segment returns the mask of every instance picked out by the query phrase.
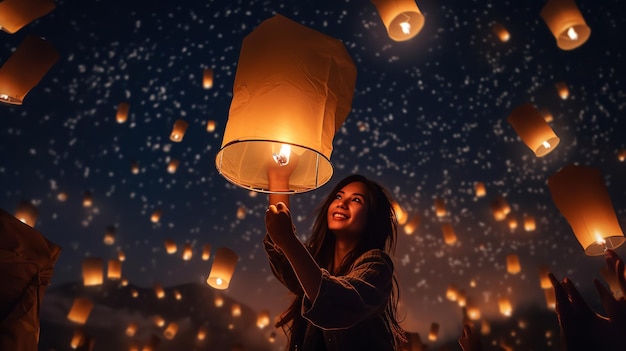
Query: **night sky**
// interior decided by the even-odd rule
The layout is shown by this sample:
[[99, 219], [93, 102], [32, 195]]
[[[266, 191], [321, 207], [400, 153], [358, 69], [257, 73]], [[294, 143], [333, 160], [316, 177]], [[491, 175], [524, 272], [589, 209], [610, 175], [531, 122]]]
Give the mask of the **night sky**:
[[[35, 203], [40, 213], [35, 228], [64, 249], [55, 267], [52, 286], [81, 279], [81, 260], [85, 257], [117, 258], [120, 250], [126, 254], [122, 275], [135, 285], [150, 286], [157, 282], [165, 286], [205, 280], [212, 262], [200, 259], [203, 244], [234, 249], [240, 259], [227, 294], [256, 310], [269, 309], [275, 317], [290, 301], [286, 290], [272, 276], [262, 246], [267, 195], [253, 194], [226, 181], [215, 169], [215, 156], [220, 147], [228, 114], [241, 42], [258, 24], [278, 13], [343, 42], [357, 67], [357, 78], [351, 113], [335, 136], [331, 159], [335, 173], [327, 186], [291, 197], [292, 211], [299, 234], [306, 238], [317, 205], [337, 181], [350, 173], [361, 173], [385, 185], [410, 218], [420, 216], [418, 228], [409, 236], [400, 228], [396, 256], [406, 329], [426, 335], [432, 322], [440, 323], [440, 339], [458, 337], [463, 314], [457, 304], [446, 299], [446, 287], [456, 283], [481, 309], [482, 317], [492, 322], [506, 319], [498, 312], [497, 297], [508, 296], [516, 310], [537, 306], [545, 308], [544, 294], [539, 284], [539, 266], [546, 265], [559, 277], [570, 276], [590, 300], [596, 297], [592, 282], [604, 260], [585, 255], [571, 228], [553, 203], [545, 181], [562, 167], [572, 163], [600, 169], [622, 227], [626, 224], [626, 162], [619, 162], [618, 152], [626, 147], [625, 49], [621, 35], [626, 32], [626, 20], [619, 1], [576, 1], [591, 31], [590, 40], [573, 51], [562, 51], [539, 14], [545, 1], [417, 1], [426, 21], [423, 30], [406, 43], [390, 40], [372, 2], [363, 0], [303, 1], [57, 1], [55, 10], [12, 35], [0, 31], [0, 63], [4, 62], [27, 35], [44, 36], [58, 51], [61, 58], [19, 106], [0, 105], [0, 207], [12, 213], [21, 199]], [[506, 120], [513, 109], [528, 102], [553, 114], [551, 126], [562, 141], [554, 151], [539, 159], [526, 147]], [[517, 230], [494, 218], [488, 204], [499, 195], [505, 198], [518, 222]], [[173, 124], [179, 118], [190, 124], [182, 143], [173, 143], [168, 138]], [[440, 223], [452, 223], [459, 241], [452, 245], [444, 244]], [[506, 273], [506, 256], [517, 253], [523, 270], [515, 275]], [[117, 124], [115, 117], [119, 102], [130, 103], [128, 122]], [[502, 43], [490, 29], [497, 21], [511, 33], [510, 41]], [[201, 79], [204, 67], [214, 69], [214, 87], [204, 90]], [[434, 199], [445, 199], [448, 214], [441, 219], [434, 215]], [[522, 222], [525, 215], [535, 216], [538, 229], [526, 233]], [[108, 226], [116, 227], [115, 244], [106, 246], [102, 239]], [[570, 89], [569, 99], [561, 100], [554, 85], [564, 81]], [[180, 246], [175, 256], [166, 254], [163, 242], [171, 238]], [[186, 243], [193, 245], [194, 257], [183, 262], [181, 246]], [[476, 181], [486, 184], [487, 195], [478, 199], [473, 192]], [[82, 207], [83, 193], [93, 193], [93, 207]], [[166, 170], [171, 158], [181, 161], [174, 175]], [[164, 211], [159, 223], [152, 223], [150, 217], [156, 208]], [[214, 133], [206, 130], [208, 119], [217, 122]], [[139, 162], [139, 174], [131, 173], [132, 162]], [[615, 251], [626, 258], [624, 247]], [[245, 217], [236, 214], [243, 206]]]

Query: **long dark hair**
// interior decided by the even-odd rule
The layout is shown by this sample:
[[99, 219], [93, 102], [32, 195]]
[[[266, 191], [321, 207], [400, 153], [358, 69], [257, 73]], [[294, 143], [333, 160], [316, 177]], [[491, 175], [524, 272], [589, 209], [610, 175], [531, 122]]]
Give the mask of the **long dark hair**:
[[[339, 181], [316, 210], [317, 215], [312, 227], [312, 232], [305, 245], [321, 268], [330, 268], [334, 257], [335, 237], [328, 228], [327, 212], [336, 195], [342, 188], [351, 183], [358, 182], [362, 183], [366, 186], [365, 201], [367, 208], [367, 223], [358, 243], [344, 258], [338, 271], [333, 273], [339, 275], [346, 274], [356, 259], [366, 252], [373, 249], [380, 249], [392, 257], [394, 256], [397, 236], [397, 221], [394, 210], [391, 196], [385, 188], [376, 182], [358, 174], [353, 174]], [[393, 336], [396, 348], [400, 343], [405, 341], [404, 330], [399, 326], [397, 313], [399, 297], [399, 287], [395, 269], [394, 270], [392, 289], [389, 300], [385, 308], [385, 320]], [[290, 328], [289, 323], [295, 320], [300, 314], [302, 300], [304, 293], [300, 288], [293, 302], [281, 316], [276, 324], [277, 327], [281, 327], [286, 331], [295, 331]]]

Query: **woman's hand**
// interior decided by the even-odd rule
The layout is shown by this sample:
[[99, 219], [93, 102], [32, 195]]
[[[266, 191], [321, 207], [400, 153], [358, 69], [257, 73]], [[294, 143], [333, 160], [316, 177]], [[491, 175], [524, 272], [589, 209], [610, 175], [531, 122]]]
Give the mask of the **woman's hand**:
[[282, 202], [279, 202], [275, 205], [270, 205], [266, 211], [265, 220], [267, 231], [273, 243], [279, 247], [279, 248], [284, 246], [295, 237], [295, 232], [290, 212], [286, 205]]

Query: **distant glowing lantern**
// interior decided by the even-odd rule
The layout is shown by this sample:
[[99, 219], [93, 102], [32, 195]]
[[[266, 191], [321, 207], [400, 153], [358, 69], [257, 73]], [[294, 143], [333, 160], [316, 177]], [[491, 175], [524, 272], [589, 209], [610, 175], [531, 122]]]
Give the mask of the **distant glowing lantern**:
[[63, 192], [59, 192], [57, 195], [57, 200], [61, 202], [63, 202], [67, 201], [68, 195], [67, 197], [67, 193]]
[[475, 196], [478, 197], [484, 197], [486, 194], [486, 188], [484, 183], [482, 182], [476, 182], [475, 185]]
[[139, 292], [136, 289], [132, 288], [131, 291], [131, 295], [133, 298], [137, 298], [139, 296]]
[[129, 104], [126, 102], [120, 102], [118, 106], [116, 116], [116, 121], [121, 124], [126, 122], [128, 117], [129, 109]]
[[405, 234], [410, 235], [412, 235], [415, 231], [419, 225], [421, 221], [421, 217], [418, 215], [413, 215], [406, 225], [404, 225], [404, 230]]
[[140, 348], [139, 342], [136, 340], [131, 340], [130, 343], [128, 351], [143, 351]]
[[510, 300], [506, 297], [499, 297], [498, 302], [499, 309], [500, 313], [504, 316], [510, 317], [512, 314], [512, 306]]
[[435, 212], [437, 217], [444, 217], [446, 214], [447, 213], [445, 204], [445, 200], [440, 198], [436, 198], [435, 201]]
[[459, 307], [466, 307], [467, 303], [467, 296], [465, 291], [461, 289], [462, 290], [458, 290], [457, 299], [458, 300], [456, 300]]
[[371, 0], [375, 6], [381, 19], [387, 30], [388, 36], [395, 41], [403, 41], [408, 40], [416, 36], [422, 29], [425, 20], [423, 15], [414, 0]]
[[175, 337], [178, 331], [179, 327], [177, 323], [175, 322], [170, 322], [164, 331], [164, 336], [166, 339], [171, 340]]
[[529, 102], [514, 109], [511, 114], [506, 120], [513, 128], [524, 143], [534, 152], [537, 157], [542, 157], [554, 150], [560, 142], [559, 138], [538, 111]]
[[402, 208], [400, 204], [394, 201], [392, 203], [394, 211], [398, 225], [403, 225], [407, 222], [408, 218], [408, 215], [404, 209]]
[[151, 216], [151, 222], [156, 223], [158, 223], [159, 222], [163, 212], [161, 209], [155, 209]]
[[[14, 53], [6, 60], [0, 69], [0, 102], [17, 105], [21, 105], [27, 93], [38, 84], [50, 68], [58, 61], [59, 57], [58, 53], [51, 44], [42, 38], [29, 35], [24, 40], [18, 47]], [[4, 0], [0, 5], [8, 1]]]
[[203, 261], [207, 261], [210, 259], [211, 251], [211, 245], [209, 244], [204, 244], [203, 246], [202, 255], [202, 259]]
[[185, 120], [179, 119], [177, 120], [176, 120], [173, 126], [170, 136], [170, 140], [174, 142], [180, 142], [182, 141], [187, 129], [189, 125]]
[[276, 340], [276, 334], [275, 332], [271, 332], [269, 335], [268, 340], [270, 343], [274, 343]]
[[70, 345], [72, 349], [76, 349], [82, 346], [85, 340], [85, 336], [84, 332], [80, 329], [76, 329], [73, 334], [70, 344]]
[[481, 326], [480, 331], [482, 335], [486, 335], [490, 334], [491, 330], [491, 329], [490, 325], [488, 321], [484, 319], [482, 319], [481, 322]]
[[507, 42], [510, 38], [510, 34], [506, 28], [501, 24], [500, 23], [495, 23], [492, 27], [493, 34], [496, 35], [501, 42]]
[[541, 11], [540, 14], [543, 19], [557, 41], [557, 46], [563, 50], [571, 50], [580, 46], [588, 40], [591, 30], [587, 25], [574, 0], [549, 0]]
[[509, 213], [510, 213], [511, 209], [507, 201], [500, 194], [491, 201], [490, 206], [493, 216], [496, 221], [503, 221]]
[[94, 286], [103, 284], [103, 260], [99, 258], [84, 258], [82, 262], [82, 273], [84, 286]]
[[163, 327], [165, 324], [165, 320], [162, 316], [158, 315], [154, 315], [153, 317], [153, 321], [156, 326], [159, 327]]
[[448, 245], [452, 245], [457, 241], [457, 237], [455, 233], [454, 229], [451, 223], [444, 223], [441, 225], [442, 235], [443, 233], [444, 242]]
[[107, 226], [104, 237], [103, 241], [105, 245], [113, 245], [115, 242], [115, 236], [116, 228], [113, 226]]
[[209, 68], [205, 68], [203, 71], [203, 88], [205, 89], [209, 89], [213, 87], [214, 80], [214, 76], [213, 69]]
[[139, 174], [140, 169], [139, 166], [139, 162], [135, 160], [131, 162], [131, 173], [134, 174]]
[[207, 335], [207, 328], [204, 326], [200, 326], [200, 327], [198, 330], [196, 338], [201, 341], [205, 339]]
[[15, 211], [15, 216], [17, 219], [31, 227], [34, 227], [38, 216], [38, 211], [36, 206], [30, 202], [22, 200], [17, 204]]
[[36, 19], [45, 15], [55, 9], [55, 3], [51, 0], [4, 0], [0, 2], [0, 29], [10, 34], [14, 34], [22, 28]]
[[467, 316], [470, 320], [475, 320], [473, 321], [479, 320], [481, 316], [481, 312], [478, 306], [472, 302], [468, 302], [466, 306], [466, 310]]
[[161, 299], [165, 297], [165, 292], [163, 288], [160, 283], [154, 283], [153, 287], [154, 289], [155, 294], [158, 299]]
[[567, 84], [563, 82], [559, 82], [555, 84], [555, 86], [559, 96], [562, 100], [566, 100], [569, 96], [569, 90]]
[[213, 120], [209, 120], [208, 119], [206, 128], [207, 132], [214, 132], [216, 128], [216, 122]]
[[507, 265], [507, 272], [511, 274], [517, 274], [521, 271], [521, 267], [520, 263], [519, 258], [516, 254], [509, 254], [506, 259]]
[[439, 324], [434, 322], [431, 324], [428, 336], [428, 340], [431, 341], [437, 341], [439, 330]]
[[167, 169], [168, 173], [173, 174], [175, 173], [180, 163], [180, 161], [176, 159], [171, 159], [168, 165]]
[[553, 121], [553, 119], [554, 119], [552, 114], [548, 109], [544, 108], [540, 108], [538, 111], [542, 116], [547, 123], [549, 123]]
[[173, 293], [174, 293], [174, 295], [175, 299], [179, 301], [182, 300], [182, 295], [178, 289], [175, 289]]
[[119, 249], [118, 254], [118, 260], [122, 262], [125, 261], [126, 257], [126, 256], [123, 250]]
[[122, 266], [121, 261], [114, 259], [108, 261], [107, 274], [107, 278], [113, 280], [117, 280], [121, 279], [121, 274]]
[[587, 255], [594, 256], [604, 254], [605, 249], [614, 249], [623, 244], [625, 240], [624, 235], [617, 218], [608, 192], [606, 188], [600, 171], [590, 167], [575, 165], [569, 165], [564, 167], [556, 173], [548, 178], [548, 184], [554, 203], [568, 222], [575, 234], [577, 239]]
[[[356, 68], [345, 47], [341, 41], [322, 34], [278, 14], [262, 23], [243, 40], [233, 88], [234, 92], [221, 148], [216, 157], [216, 168], [228, 181], [248, 189], [263, 192], [290, 193], [310, 191], [321, 186], [330, 180], [333, 170], [330, 160], [335, 132], [339, 129], [350, 111], [356, 79]], [[293, 168], [289, 180], [288, 189], [269, 189], [268, 168], [284, 167], [290, 164]]]
[[246, 215], [246, 210], [245, 206], [242, 205], [238, 207], [236, 215], [237, 219], [241, 220], [245, 219]]
[[546, 302], [547, 308], [551, 310], [555, 310], [556, 303], [556, 299], [555, 292], [553, 288], [549, 288], [547, 289], [543, 289]]
[[242, 312], [241, 307], [240, 305], [235, 303], [231, 307], [231, 314], [233, 317], [237, 317], [241, 316]]
[[120, 286], [124, 287], [127, 286], [128, 286], [128, 279], [124, 278], [122, 278], [120, 282]]
[[456, 301], [458, 297], [459, 293], [458, 287], [454, 284], [450, 284], [447, 289], [446, 292], [446, 298], [451, 301]]
[[258, 328], [262, 329], [270, 325], [270, 314], [268, 310], [263, 310], [258, 313], [257, 317], [257, 321], [256, 323]]
[[182, 256], [183, 260], [188, 261], [192, 259], [193, 253], [192, 247], [190, 243], [185, 243], [183, 247], [183, 254]]
[[214, 299], [214, 303], [215, 307], [222, 307], [224, 304], [224, 300], [222, 296], [218, 294], [216, 294]]
[[93, 194], [89, 191], [85, 191], [83, 195], [83, 207], [89, 207], [93, 206]]
[[510, 215], [507, 221], [508, 223], [509, 229], [513, 230], [517, 228], [518, 226], [518, 222], [516, 218], [512, 215]]
[[218, 289], [227, 289], [235, 269], [235, 267], [239, 258], [237, 254], [230, 249], [225, 247], [222, 247], [217, 249], [207, 281], [207, 284], [212, 287]]
[[545, 266], [539, 266], [539, 271], [540, 285], [542, 289], [548, 289], [553, 288], [553, 287], [550, 280], [548, 276], [549, 271], [547, 267]]
[[620, 162], [622, 162], [626, 161], [626, 149], [621, 149], [618, 153], [617, 155]]
[[164, 241], [164, 245], [167, 253], [169, 254], [173, 254], [177, 252], [177, 245], [173, 240], [169, 239], [165, 239]]
[[527, 215], [524, 219], [524, 230], [528, 232], [536, 230], [536, 224], [535, 219], [533, 216]]
[[93, 307], [93, 302], [87, 298], [78, 297], [74, 299], [74, 300], [71, 308], [67, 316], [68, 320], [80, 324], [85, 324], [90, 314]]
[[138, 323], [133, 321], [132, 323], [131, 321], [127, 327], [125, 332], [127, 336], [132, 337], [136, 334], [138, 327]]

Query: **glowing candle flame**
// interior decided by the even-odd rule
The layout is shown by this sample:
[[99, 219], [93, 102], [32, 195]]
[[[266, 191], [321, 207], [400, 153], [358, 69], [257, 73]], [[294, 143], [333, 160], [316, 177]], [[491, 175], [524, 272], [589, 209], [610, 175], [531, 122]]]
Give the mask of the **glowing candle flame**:
[[216, 284], [221, 286], [223, 283], [222, 279], [221, 278], [217, 278], [216, 280]]
[[272, 154], [275, 162], [280, 166], [284, 166], [288, 164], [290, 159], [291, 149], [289, 145], [286, 144], [282, 144], [280, 150], [278, 153], [274, 153]]
[[7, 100], [9, 100], [9, 96], [6, 94], [0, 94], [0, 99]]
[[399, 24], [401, 28], [403, 33], [407, 35], [411, 34], [411, 26], [409, 22], [401, 22]]
[[551, 147], [550, 143], [546, 142], [548, 141], [543, 141], [542, 144], [546, 149], [550, 149]]
[[606, 241], [605, 240], [600, 234], [596, 232], [595, 234], [596, 240], [597, 243], [601, 245], [605, 245]]
[[570, 40], [576, 40], [578, 39], [578, 35], [574, 28], [575, 27], [570, 27], [567, 32], [567, 34]]

